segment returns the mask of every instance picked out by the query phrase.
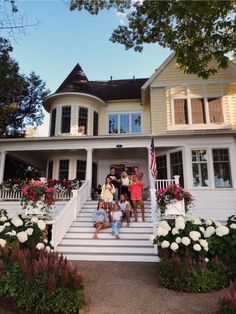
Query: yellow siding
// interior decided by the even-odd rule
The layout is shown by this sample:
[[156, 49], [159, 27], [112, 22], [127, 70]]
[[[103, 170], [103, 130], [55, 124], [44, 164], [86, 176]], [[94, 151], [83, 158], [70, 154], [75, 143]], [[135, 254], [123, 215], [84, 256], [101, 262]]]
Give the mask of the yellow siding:
[[104, 135], [108, 134], [108, 120], [107, 118], [109, 113], [112, 113], [133, 112], [137, 111], [142, 113], [143, 120], [142, 121], [143, 129], [143, 133], [147, 134], [150, 133], [150, 107], [148, 106], [141, 106], [140, 101], [118, 101], [116, 102], [108, 102], [106, 108], [101, 108], [99, 112], [99, 135]]
[[236, 85], [234, 84], [230, 84], [228, 88], [229, 101], [231, 117], [232, 128], [235, 129], [236, 129]]
[[[197, 81], [201, 80], [197, 75], [191, 74], [185, 74], [176, 67], [176, 58], [173, 58], [169, 63], [159, 75], [151, 84], [151, 86], [163, 85], [174, 84], [172, 83], [177, 83], [176, 85], [182, 85], [178, 83], [188, 83], [192, 81]], [[229, 70], [219, 69], [219, 70], [214, 76], [210, 77], [210, 80], [226, 80], [233, 79], [236, 77], [233, 77]], [[204, 80], [202, 80], [203, 82], [204, 84]]]
[[158, 135], [162, 133], [165, 133], [167, 129], [167, 120], [166, 99], [166, 89], [164, 88], [159, 88], [157, 89], [151, 90], [151, 120], [152, 118], [151, 125], [151, 133], [155, 135]]

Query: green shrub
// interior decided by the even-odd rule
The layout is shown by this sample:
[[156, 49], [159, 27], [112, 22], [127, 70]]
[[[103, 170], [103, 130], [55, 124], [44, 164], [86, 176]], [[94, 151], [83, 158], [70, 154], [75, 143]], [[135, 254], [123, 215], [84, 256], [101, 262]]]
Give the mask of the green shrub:
[[218, 309], [217, 314], [235, 314], [236, 312], [236, 280], [235, 278], [234, 282], [231, 282], [229, 287], [228, 288], [225, 296], [221, 303], [219, 310]]
[[60, 256], [56, 253], [43, 250], [23, 249], [16, 247], [10, 250], [7, 246], [0, 250], [0, 297], [11, 298], [19, 309], [28, 310], [32, 310], [36, 313], [42, 313], [46, 311], [50, 313], [58, 312], [67, 313], [76, 313], [80, 307], [84, 304], [84, 295], [83, 290], [82, 277], [78, 271], [76, 266], [67, 261], [64, 257]]
[[190, 258], [182, 259], [177, 257], [173, 257], [172, 259], [163, 260], [158, 264], [159, 272], [159, 276], [161, 284], [167, 288], [177, 290], [188, 292], [208, 292], [217, 290], [223, 287], [228, 285], [230, 276], [227, 266], [216, 258], [207, 263], [202, 258], [197, 262]]

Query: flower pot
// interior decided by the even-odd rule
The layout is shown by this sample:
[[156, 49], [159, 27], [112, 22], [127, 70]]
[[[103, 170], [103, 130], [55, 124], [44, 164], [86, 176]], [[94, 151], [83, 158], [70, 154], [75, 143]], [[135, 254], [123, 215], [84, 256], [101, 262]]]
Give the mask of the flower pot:
[[185, 211], [184, 200], [180, 200], [182, 201], [175, 201], [166, 205], [165, 214], [166, 215], [185, 215]]
[[35, 215], [40, 216], [44, 216], [48, 215], [52, 207], [40, 201], [36, 202], [32, 202], [22, 203], [23, 213], [24, 211], [25, 216], [30, 216]]

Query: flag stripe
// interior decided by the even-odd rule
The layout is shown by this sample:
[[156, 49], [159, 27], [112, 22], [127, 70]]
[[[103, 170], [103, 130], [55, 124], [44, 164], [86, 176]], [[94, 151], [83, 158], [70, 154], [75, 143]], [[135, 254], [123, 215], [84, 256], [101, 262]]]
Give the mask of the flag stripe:
[[150, 150], [151, 158], [151, 162], [150, 167], [151, 173], [154, 179], [156, 179], [157, 175], [157, 169], [156, 156], [157, 158], [154, 145], [154, 140], [152, 137], [151, 144], [151, 152]]

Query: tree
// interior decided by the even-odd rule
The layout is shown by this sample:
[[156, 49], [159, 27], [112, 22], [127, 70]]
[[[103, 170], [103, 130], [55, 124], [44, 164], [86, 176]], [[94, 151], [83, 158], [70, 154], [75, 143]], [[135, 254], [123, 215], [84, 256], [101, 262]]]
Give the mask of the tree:
[[10, 43], [6, 39], [0, 38], [0, 117], [0, 136], [24, 136], [26, 127], [30, 125], [35, 127], [42, 124], [43, 118], [42, 103], [44, 98], [48, 93], [45, 87], [45, 83], [33, 72], [27, 76], [21, 75], [19, 72], [19, 67], [17, 62], [11, 58], [10, 53], [12, 50]]
[[[113, 32], [111, 41], [123, 44], [127, 49], [134, 48], [135, 51], [142, 51], [143, 44], [158, 43], [162, 46], [169, 48], [176, 53], [178, 67], [186, 73], [194, 73], [205, 79], [217, 72], [217, 68], [226, 68], [228, 59], [226, 54], [236, 50], [236, 0], [224, 0], [220, 1], [204, 0], [187, 1], [183, 0], [171, 0], [167, 1], [159, 0], [127, 0], [123, 1], [119, 0], [70, 0], [70, 10], [85, 10], [92, 14], [98, 14], [101, 10], [114, 8], [119, 12], [126, 12], [126, 17], [127, 25], [119, 25]], [[217, 61], [217, 66], [213, 65], [213, 60]]]

